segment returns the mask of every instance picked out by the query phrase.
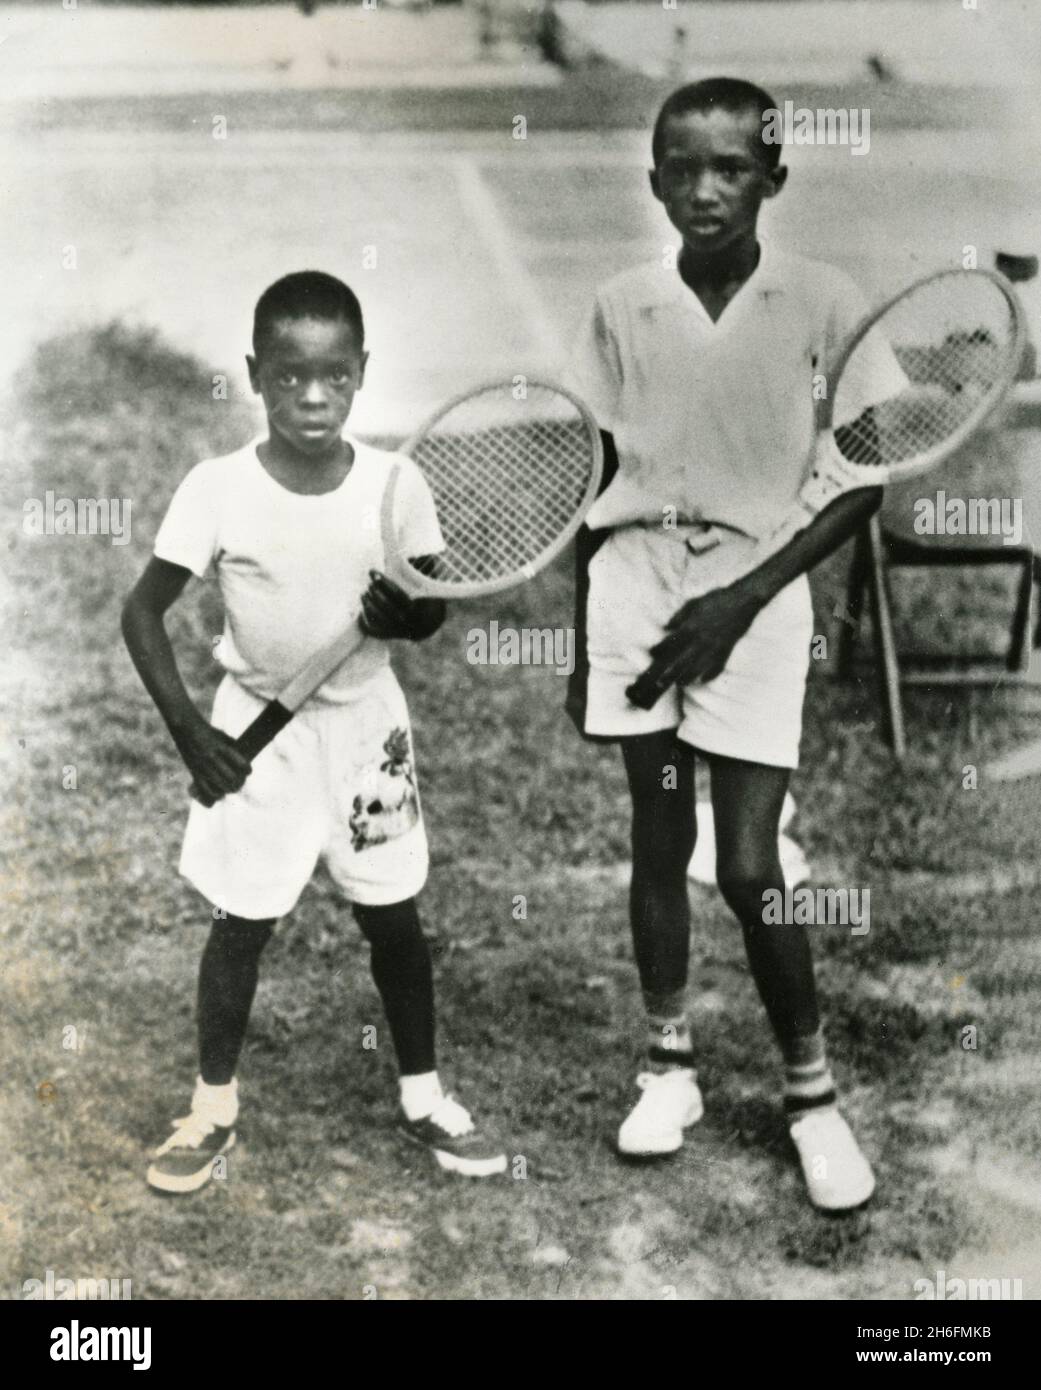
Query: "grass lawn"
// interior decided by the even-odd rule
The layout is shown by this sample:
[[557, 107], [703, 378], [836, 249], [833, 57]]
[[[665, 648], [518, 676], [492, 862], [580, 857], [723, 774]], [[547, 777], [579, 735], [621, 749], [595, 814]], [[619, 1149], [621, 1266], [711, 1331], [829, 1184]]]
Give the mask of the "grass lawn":
[[[658, 1168], [623, 1166], [609, 1147], [638, 1068], [639, 997], [626, 926], [627, 803], [617, 752], [583, 745], [561, 712], [564, 680], [549, 669], [467, 666], [464, 634], [473, 621], [566, 626], [572, 601], [566, 562], [515, 594], [462, 606], [434, 641], [396, 654], [411, 705], [434, 862], [423, 911], [436, 952], [443, 1071], [464, 1100], [510, 1138], [511, 1175], [479, 1186], [446, 1177], [394, 1136], [394, 1063], [358, 930], [322, 875], [270, 945], [242, 1070], [242, 1135], [227, 1180], [186, 1201], [157, 1198], [143, 1187], [144, 1156], [186, 1102], [194, 1072], [194, 978], [209, 911], [175, 873], [187, 778], [124, 652], [117, 617], [175, 484], [198, 458], [235, 448], [249, 436], [245, 402], [211, 400], [209, 372], [150, 336], [112, 327], [50, 341], [27, 366], [7, 405], [8, 634], [5, 676], [7, 796], [0, 1055], [6, 1145], [0, 1173], [0, 1292], [15, 1298], [29, 1277], [132, 1278], [134, 1298], [814, 1298], [911, 1297], [913, 1279], [936, 1273], [1022, 1277], [1027, 1298], [1041, 1292], [1041, 1245], [1036, 1238], [1040, 957], [1036, 934], [1038, 783], [966, 790], [962, 769], [1037, 731], [1036, 703], [1010, 693], [908, 693], [912, 756], [898, 772], [879, 738], [873, 675], [839, 686], [820, 662], [810, 689], [795, 831], [824, 882], [872, 889], [870, 933], [815, 928], [826, 1026], [849, 1112], [877, 1166], [881, 1189], [868, 1212], [827, 1221], [807, 1207], [776, 1103], [778, 1069], [735, 928], [715, 891], [693, 886], [695, 1029], [708, 1112], [682, 1155]], [[900, 608], [906, 646], [995, 631], [1008, 591], [973, 574], [920, 582]], [[22, 501], [45, 494], [132, 498], [133, 545], [98, 537], [24, 537]], [[210, 639], [220, 630], [214, 586], [193, 585], [171, 621], [184, 672], [201, 699], [217, 684]], [[838, 556], [814, 577], [820, 629], [833, 635], [846, 558]], [[960, 1046], [965, 1025], [978, 1029], [975, 1051]], [[380, 1045], [361, 1046], [370, 1023]]]

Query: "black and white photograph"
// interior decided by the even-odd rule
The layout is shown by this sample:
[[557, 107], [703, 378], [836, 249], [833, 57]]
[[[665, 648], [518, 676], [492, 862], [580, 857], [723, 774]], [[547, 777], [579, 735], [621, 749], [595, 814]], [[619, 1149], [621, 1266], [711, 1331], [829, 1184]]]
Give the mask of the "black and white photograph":
[[153, 1347], [148, 1312], [162, 1304], [275, 1304], [272, 1331], [306, 1302], [798, 1303], [771, 1335], [811, 1336], [810, 1306], [851, 1304], [829, 1364], [1001, 1362], [998, 1305], [1041, 1298], [1041, 778], [1041, 9], [1031, 0], [7, 0], [0, 4], [0, 406], [3, 832], [0, 937], [0, 1299], [42, 1305], [37, 1364], [108, 1362], [174, 1374], [193, 1333], [188, 1308]]

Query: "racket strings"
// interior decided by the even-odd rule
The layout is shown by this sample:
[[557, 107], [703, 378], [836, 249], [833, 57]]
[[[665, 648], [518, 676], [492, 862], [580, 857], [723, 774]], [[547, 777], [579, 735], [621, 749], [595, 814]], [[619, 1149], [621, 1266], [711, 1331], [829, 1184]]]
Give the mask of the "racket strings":
[[[463, 530], [469, 523], [472, 530], [477, 519], [472, 497], [467, 496], [468, 486], [475, 482], [494, 491], [507, 487], [517, 488], [511, 502], [517, 516], [536, 530], [553, 522], [563, 508], [576, 506], [583, 490], [573, 486], [574, 472], [548, 473], [539, 466], [550, 444], [557, 445], [559, 441], [545, 439], [536, 428], [526, 445], [529, 455], [524, 477], [531, 491], [521, 491], [516, 480], [517, 451], [522, 442], [516, 434], [506, 437], [487, 433], [478, 439], [468, 439], [464, 445], [472, 467], [466, 469], [461, 462], [461, 444], [458, 438], [447, 439], [442, 450], [442, 468], [438, 476], [439, 489]], [[428, 461], [426, 467], [434, 483], [434, 468]], [[475, 480], [474, 465], [481, 470]], [[492, 476], [497, 468], [499, 477]]]
[[560, 477], [537, 467], [539, 456], [530, 459], [521, 484], [517, 480], [517, 464], [524, 462], [525, 449], [519, 449], [520, 439], [503, 440], [500, 436], [488, 435], [466, 439], [464, 448], [456, 437], [429, 443], [418, 460], [433, 491], [448, 548], [442, 563], [453, 566], [460, 578], [490, 577], [489, 565], [498, 573], [532, 562], [561, 530], [561, 519], [572, 516], [581, 499], [583, 490], [561, 486]]
[[843, 398], [843, 383], [852, 382], [854, 391], [882, 353], [890, 350], [908, 382], [903, 390], [834, 428], [834, 439], [842, 455], [853, 464], [864, 466], [905, 464], [943, 449], [961, 432], [967, 433], [1006, 387], [1017, 335], [1014, 311], [1002, 290], [991, 279], [956, 273], [921, 285], [890, 308], [853, 351], [840, 379], [834, 418], [850, 413]]
[[489, 581], [529, 569], [555, 543], [580, 508], [591, 480], [594, 452], [589, 427], [573, 405], [555, 392], [541, 391], [522, 402], [504, 401], [502, 387], [493, 392], [471, 397], [447, 413], [411, 450], [433, 494], [446, 549], [439, 557], [438, 579], [461, 583]]

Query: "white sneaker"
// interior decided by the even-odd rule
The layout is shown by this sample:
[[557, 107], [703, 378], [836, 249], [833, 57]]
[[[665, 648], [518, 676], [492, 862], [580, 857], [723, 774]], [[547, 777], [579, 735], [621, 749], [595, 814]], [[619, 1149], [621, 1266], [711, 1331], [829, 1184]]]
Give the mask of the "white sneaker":
[[866, 1203], [874, 1191], [875, 1181], [871, 1167], [858, 1145], [846, 1121], [834, 1106], [813, 1108], [790, 1124], [790, 1132], [797, 1151], [811, 1202], [819, 1209], [833, 1212], [853, 1209]]
[[644, 1094], [619, 1128], [618, 1149], [623, 1154], [647, 1157], [673, 1153], [682, 1147], [684, 1129], [698, 1121], [703, 1115], [703, 1102], [693, 1069], [675, 1068], [660, 1074], [647, 1072], [638, 1075], [635, 1082]]
[[172, 1134], [156, 1151], [146, 1174], [146, 1181], [152, 1188], [165, 1193], [184, 1194], [199, 1190], [214, 1177], [216, 1160], [228, 1154], [236, 1142], [236, 1132], [232, 1126], [219, 1126], [206, 1114], [193, 1110], [191, 1115], [174, 1120]]
[[991, 762], [985, 769], [989, 780], [1000, 781], [1012, 781], [1036, 775], [1041, 773], [1041, 739], [1011, 751], [1004, 756]]
[[431, 1149], [440, 1167], [445, 1170], [473, 1177], [483, 1177], [505, 1172], [508, 1162], [505, 1148], [497, 1139], [479, 1131], [469, 1112], [450, 1096], [443, 1096], [430, 1115], [411, 1121], [403, 1112], [400, 1127], [408, 1139]]

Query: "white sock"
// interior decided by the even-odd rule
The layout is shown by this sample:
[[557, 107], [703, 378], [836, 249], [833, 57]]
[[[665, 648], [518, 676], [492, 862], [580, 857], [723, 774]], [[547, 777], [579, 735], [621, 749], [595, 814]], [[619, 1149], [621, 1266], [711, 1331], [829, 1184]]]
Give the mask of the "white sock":
[[237, 1078], [225, 1085], [209, 1085], [198, 1076], [192, 1100], [192, 1112], [203, 1114], [215, 1124], [222, 1127], [229, 1127], [235, 1123], [238, 1112]]
[[408, 1119], [413, 1121], [421, 1119], [432, 1113], [443, 1097], [443, 1093], [437, 1071], [427, 1073], [401, 1076], [399, 1080], [400, 1096], [403, 1109]]

